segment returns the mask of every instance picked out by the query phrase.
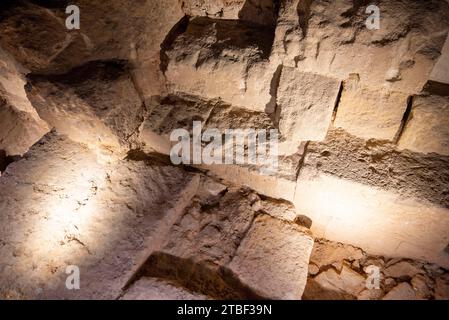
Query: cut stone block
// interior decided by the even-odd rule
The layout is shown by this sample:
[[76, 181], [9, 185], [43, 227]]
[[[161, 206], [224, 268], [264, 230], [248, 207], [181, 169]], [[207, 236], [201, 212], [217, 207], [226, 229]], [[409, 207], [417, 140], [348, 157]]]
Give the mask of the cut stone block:
[[204, 16], [219, 19], [231, 19], [235, 20], [239, 19], [263, 25], [275, 25], [277, 16], [277, 8], [276, 1], [270, 0], [206, 0], [189, 0], [184, 1], [183, 8], [187, 15], [192, 16]]
[[291, 146], [292, 151], [297, 149], [300, 143], [306, 141], [320, 141], [325, 138], [331, 122], [333, 113], [339, 92], [340, 88], [340, 81], [311, 73], [303, 73], [298, 69], [287, 67], [283, 67], [277, 97], [278, 108], [280, 108], [279, 130], [284, 141]]
[[438, 58], [438, 62], [436, 63], [430, 76], [430, 82], [435, 84], [431, 86], [426, 88], [433, 93], [432, 87], [438, 87], [437, 83], [442, 90], [436, 90], [436, 94], [449, 95], [449, 37], [447, 37], [444, 46], [441, 52], [441, 56]]
[[265, 215], [260, 215], [254, 220], [253, 224], [238, 249], [229, 267], [242, 281], [261, 296], [273, 299], [294, 300], [301, 299], [307, 280], [309, 260], [313, 245], [313, 239], [308, 229]]
[[154, 278], [141, 278], [132, 285], [126, 292], [120, 300], [205, 300], [208, 298], [203, 295], [191, 292], [181, 287], [176, 286], [166, 281]]
[[402, 120], [407, 108], [409, 95], [407, 94], [380, 89], [376, 91], [361, 87], [359, 83], [358, 75], [353, 78], [345, 82], [340, 102], [338, 108], [334, 125], [336, 127], [342, 128], [350, 134], [367, 139], [373, 138], [381, 140], [388, 140], [393, 141], [398, 133]]
[[185, 32], [178, 35], [166, 48], [163, 52], [167, 57], [165, 74], [168, 82], [168, 89], [170, 93], [184, 92], [210, 99], [220, 98], [224, 101], [233, 105], [263, 112], [272, 98], [270, 93], [272, 79], [277, 67], [272, 65], [268, 62], [274, 31], [270, 28], [257, 27], [240, 21], [222, 20], [216, 20], [200, 17], [190, 21]]
[[106, 149], [118, 149], [121, 144], [127, 144], [139, 128], [145, 111], [143, 104], [129, 74], [129, 67], [125, 61], [95, 61], [74, 69], [67, 74], [49, 77], [31, 76], [29, 96], [42, 118], [61, 132], [68, 135], [72, 140], [83, 143], [95, 148], [102, 147]]
[[368, 5], [360, 3], [355, 4], [350, 1], [295, 1], [281, 1], [281, 8], [277, 26], [274, 52], [285, 66], [297, 67], [304, 72], [309, 72], [344, 80], [352, 73], [360, 74], [362, 86], [376, 90], [385, 87], [393, 91], [411, 94], [418, 94], [426, 83], [436, 63], [448, 33], [449, 5], [446, 1], [417, 2], [410, 0], [389, 1], [383, 0], [375, 3], [381, 9], [380, 30], [370, 30], [365, 25], [369, 14], [365, 13]]
[[[150, 114], [141, 126], [139, 139], [144, 145], [145, 152], [156, 152], [169, 155], [172, 147], [176, 142], [170, 142], [170, 135], [174, 129], [185, 129], [192, 135], [193, 120], [201, 122], [203, 131], [207, 129], [218, 129], [223, 135], [227, 129], [242, 129], [269, 130], [275, 128], [272, 120], [263, 112], [256, 112], [229, 105], [216, 100], [206, 101], [193, 97], [184, 96], [180, 98], [171, 96], [152, 106]], [[294, 155], [286, 156], [281, 154], [278, 159], [278, 165], [276, 170], [270, 170], [270, 164], [258, 163], [250, 166], [246, 152], [244, 164], [237, 164], [235, 160], [232, 164], [214, 164], [208, 165], [204, 164], [196, 165], [200, 168], [208, 171], [211, 175], [219, 177], [232, 184], [240, 186], [246, 186], [260, 193], [273, 198], [281, 198], [289, 201], [293, 200], [296, 178], [304, 148], [304, 144], [296, 148]], [[230, 146], [223, 144], [223, 150]]]
[[391, 290], [391, 291], [387, 293], [383, 299], [384, 300], [417, 300], [416, 294], [412, 286], [406, 282], [402, 282]]
[[193, 121], [200, 121], [203, 127], [208, 119], [212, 110], [217, 103], [216, 101], [208, 102], [203, 100], [184, 98], [179, 98], [171, 96], [152, 106], [148, 116], [140, 127], [140, 133], [139, 137], [140, 141], [144, 143], [146, 151], [155, 151], [162, 154], [169, 155], [173, 144], [170, 140], [170, 136], [173, 131], [177, 129], [185, 129], [192, 133]]
[[[330, 131], [325, 142], [309, 144], [303, 166], [299, 174], [294, 203], [298, 213], [310, 217], [313, 222], [311, 229], [316, 236], [339, 242], [355, 245], [372, 254], [386, 256], [426, 260], [444, 266], [449, 266], [449, 257], [444, 250], [449, 242], [449, 198], [447, 194], [447, 185], [449, 162], [448, 156], [426, 155], [397, 151], [394, 144], [372, 140], [366, 141], [338, 131]], [[432, 182], [432, 188], [428, 188], [429, 178]]]
[[315, 295], [318, 299], [320, 297], [318, 294], [319, 290], [328, 291], [327, 296], [321, 297], [324, 299], [330, 299], [329, 294], [335, 294], [336, 297], [344, 297], [350, 299], [355, 299], [366, 287], [366, 281], [364, 276], [345, 266], [343, 266], [342, 271], [339, 273], [333, 268], [323, 272], [311, 280], [316, 289], [307, 294]]
[[399, 141], [398, 148], [411, 150], [416, 152], [427, 153], [434, 153], [449, 156], [449, 98], [437, 96], [418, 96], [413, 98], [413, 105], [410, 118]]
[[[151, 256], [139, 272], [144, 276], [164, 278], [176, 282], [192, 291], [199, 292], [221, 299], [275, 298], [288, 299], [300, 299], [306, 282], [308, 261], [313, 244], [313, 240], [308, 229], [287, 221], [274, 218], [262, 213], [275, 205], [267, 205], [271, 200], [262, 201], [256, 194], [248, 190], [231, 188], [217, 195], [204, 196], [201, 186], [192, 204], [166, 236], [167, 241], [162, 249]], [[261, 284], [260, 280], [268, 277], [272, 279], [271, 283]], [[210, 184], [207, 177], [201, 183], [205, 186]]]

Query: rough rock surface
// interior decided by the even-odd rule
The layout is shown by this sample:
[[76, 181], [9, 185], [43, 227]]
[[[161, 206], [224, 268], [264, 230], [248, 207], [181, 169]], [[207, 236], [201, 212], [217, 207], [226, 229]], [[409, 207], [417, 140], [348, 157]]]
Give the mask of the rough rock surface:
[[103, 147], [109, 149], [117, 149], [120, 144], [127, 143], [136, 134], [145, 114], [145, 107], [135, 87], [129, 72], [129, 67], [125, 61], [105, 61], [92, 62], [74, 69], [67, 74], [49, 77], [30, 76], [30, 89], [28, 95], [40, 116], [61, 132], [68, 135], [75, 141]]
[[[284, 300], [296, 300], [301, 299], [306, 282], [308, 261], [313, 244], [313, 240], [307, 229], [288, 222], [283, 221], [263, 215], [257, 217], [237, 251], [229, 267], [243, 282], [247, 284], [261, 296]], [[257, 269], [257, 274], [253, 271]]]
[[277, 96], [277, 105], [279, 109], [280, 116], [279, 123], [279, 130], [284, 139], [290, 141], [291, 146], [293, 153], [298, 146], [300, 142], [309, 141], [320, 141], [324, 139], [331, 122], [340, 87], [340, 81], [313, 74], [301, 72], [297, 69], [284, 67], [281, 74]]
[[374, 138], [380, 140], [388, 140], [393, 141], [399, 132], [401, 127], [401, 123], [407, 108], [409, 96], [400, 92], [396, 92], [386, 89], [368, 89], [360, 86], [358, 76], [354, 76], [344, 83], [343, 90], [341, 99], [338, 105], [338, 110], [335, 121], [334, 126], [342, 129], [353, 135], [367, 139]]
[[[362, 300], [382, 300], [437, 299], [447, 297], [447, 293], [444, 294], [444, 282], [447, 277], [448, 269], [443, 269], [433, 264], [428, 264], [423, 261], [375, 256], [370, 255], [358, 248], [344, 244], [316, 238], [310, 259], [311, 262], [319, 271], [309, 268], [309, 277], [303, 298], [311, 300], [315, 299], [334, 300], [351, 300], [355, 299]], [[373, 271], [372, 267], [377, 267], [379, 272], [379, 288], [372, 280], [376, 274]]]
[[[194, 186], [195, 180], [193, 176], [171, 166], [157, 164], [149, 165], [142, 162], [114, 161], [107, 165], [99, 163], [95, 154], [84, 145], [73, 142], [65, 136], [53, 132], [47, 135], [26, 154], [24, 159], [9, 166], [0, 181], [0, 212], [2, 223], [0, 229], [2, 240], [0, 248], [0, 296], [4, 298], [18, 297], [23, 298], [116, 298], [127, 280], [127, 274], [138, 261], [139, 253], [145, 253], [157, 244], [158, 235], [164, 234], [164, 223], [170, 225], [182, 208], [189, 200], [189, 185]], [[65, 288], [66, 266], [78, 265], [81, 273], [81, 290], [71, 291]], [[174, 201], [167, 202], [167, 196]]]
[[[434, 153], [449, 156], [449, 129], [447, 125], [449, 122], [449, 98], [437, 96], [416, 96], [413, 101], [410, 118], [400, 139], [399, 144], [399, 148], [421, 153]], [[429, 132], [433, 135], [429, 138]]]
[[[364, 25], [369, 15], [365, 13], [368, 3], [364, 2], [342, 1], [331, 2], [323, 0], [300, 2], [302, 1], [282, 1], [279, 19], [280, 30], [275, 31], [279, 39], [275, 48], [285, 65], [296, 66], [304, 72], [311, 72], [344, 80], [352, 73], [359, 74], [362, 85], [373, 88], [386, 87], [394, 91], [409, 93], [419, 93], [429, 77], [443, 47], [449, 28], [448, 20], [449, 8], [448, 2], [436, 0], [424, 3], [410, 0], [392, 1], [377, 1], [381, 16], [381, 30], [370, 30]], [[300, 21], [298, 25], [298, 14]]]
[[[428, 260], [446, 267], [449, 265], [449, 258], [444, 250], [449, 239], [446, 231], [449, 225], [447, 177], [448, 157], [434, 154], [423, 154], [406, 151], [399, 151], [395, 145], [389, 142], [356, 138], [339, 129], [330, 131], [324, 143], [311, 142], [308, 146], [304, 164], [300, 169], [294, 202], [298, 212], [308, 215], [313, 222], [312, 230], [316, 236], [340, 242], [353, 244], [375, 254]], [[432, 181], [432, 188], [428, 188], [428, 181]]]
[[[447, 124], [449, 1], [378, 0], [381, 28], [373, 31], [366, 27], [368, 1], [288, 0], [138, 0], [77, 1], [81, 14], [81, 30], [67, 30], [65, 25], [67, 0], [2, 1], [0, 12], [0, 298], [199, 299], [209, 298], [356, 299], [448, 299], [449, 237], [449, 161]], [[278, 167], [274, 173], [267, 164], [212, 164], [172, 165], [168, 156], [172, 146], [168, 138], [174, 129], [185, 129], [191, 134], [193, 121], [201, 121], [204, 129], [275, 129], [280, 131]], [[81, 289], [73, 292], [65, 287], [67, 265], [78, 265], [81, 272]], [[380, 288], [370, 289], [365, 284], [373, 267], [380, 268]], [[322, 238], [313, 245], [312, 235]]]
[[[300, 299], [306, 283], [308, 259], [313, 245], [313, 240], [307, 228], [263, 214], [262, 209], [253, 205], [259, 200], [256, 194], [243, 190], [229, 189], [221, 195], [198, 198], [174, 226], [167, 236], [167, 242], [161, 251], [153, 254], [142, 268], [142, 276], [162, 277], [181, 284], [191, 290], [219, 298], [253, 298]], [[254, 273], [255, 267], [260, 268], [260, 273]], [[262, 278], [271, 280], [261, 282]]]
[[190, 300], [205, 300], [208, 298], [206, 296], [199, 294], [190, 292], [183, 288], [178, 287], [166, 281], [155, 278], [142, 278], [135, 282], [126, 292], [121, 298], [121, 300]]
[[25, 88], [26, 80], [23, 75], [25, 71], [13, 58], [0, 48], [0, 150], [4, 150], [6, 154], [11, 156], [22, 155], [38, 140], [49, 131], [47, 124], [41, 119], [27, 98]]
[[169, 92], [174, 93], [183, 92], [200, 96], [210, 99], [220, 98], [233, 105], [257, 111], [264, 111], [271, 99], [270, 90], [272, 78], [275, 72], [268, 62], [274, 32], [272, 28], [257, 27], [239, 20], [216, 20], [208, 18], [194, 18], [188, 24], [185, 31], [174, 38], [173, 43], [167, 43], [163, 53], [167, 60], [162, 67], [168, 83]]

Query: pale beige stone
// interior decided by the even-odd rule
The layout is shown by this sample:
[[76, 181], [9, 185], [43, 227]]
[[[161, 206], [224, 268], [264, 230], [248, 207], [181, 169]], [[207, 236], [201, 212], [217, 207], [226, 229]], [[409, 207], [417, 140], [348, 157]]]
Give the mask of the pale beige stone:
[[321, 288], [326, 290], [333, 291], [354, 297], [361, 293], [365, 288], [365, 278], [361, 275], [349, 268], [343, 265], [342, 271], [339, 273], [332, 268], [319, 274], [319, 275], [314, 278], [314, 280]]
[[399, 148], [411, 150], [416, 152], [427, 153], [437, 153], [443, 155], [449, 155], [449, 125], [449, 98], [437, 96], [418, 96], [413, 98], [413, 105], [410, 118], [407, 124], [399, 142]]
[[421, 269], [409, 262], [405, 261], [401, 261], [388, 267], [383, 271], [386, 277], [399, 278], [407, 277], [408, 278], [412, 278], [419, 273], [422, 273]]
[[359, 300], [380, 300], [384, 294], [382, 290], [378, 289], [367, 289], [363, 291], [357, 296], [358, 301]]
[[260, 28], [237, 21], [223, 20], [215, 20], [199, 17], [190, 21], [185, 32], [176, 37], [165, 51], [168, 61], [165, 73], [169, 92], [174, 93], [184, 92], [210, 99], [220, 98], [233, 105], [257, 111], [263, 112], [272, 98], [270, 92], [272, 79], [277, 67], [267, 62], [271, 48], [270, 28]]
[[121, 298], [121, 300], [190, 300], [205, 300], [208, 298], [203, 295], [191, 292], [182, 287], [178, 287], [166, 281], [155, 278], [141, 278], [132, 285]]
[[[422, 3], [418, 4], [410, 0], [392, 1], [383, 0], [377, 4], [381, 9], [381, 28], [377, 30], [370, 30], [364, 25], [368, 16], [365, 11], [367, 6], [359, 4], [355, 5], [349, 1], [282, 1], [274, 51], [285, 66], [296, 66], [304, 72], [310, 72], [345, 80], [352, 73], [358, 73], [364, 86], [378, 89], [384, 87], [394, 91], [418, 94], [427, 81], [431, 73], [447, 35], [448, 4], [443, 1], [432, 1], [432, 6]], [[436, 23], [429, 24], [428, 18]]]
[[406, 110], [409, 96], [408, 94], [397, 92], [393, 92], [387, 89], [372, 90], [361, 86], [357, 75], [349, 80], [345, 81], [341, 99], [339, 103], [334, 126], [342, 129], [353, 135], [367, 139], [373, 138], [383, 140], [394, 140], [399, 131], [404, 114]]
[[[369, 253], [390, 256], [424, 259], [445, 266], [449, 266], [449, 260], [442, 252], [449, 240], [447, 232], [449, 227], [448, 210], [441, 207], [413, 199], [404, 199], [398, 194], [324, 174], [315, 174], [303, 169], [299, 178], [294, 203], [298, 211], [307, 214], [313, 221], [312, 230], [316, 236], [361, 247]], [[432, 229], [432, 233], [427, 232]]]
[[444, 46], [441, 52], [441, 56], [438, 58], [438, 62], [436, 63], [430, 76], [430, 80], [445, 84], [449, 84], [449, 37], [447, 37]]
[[292, 300], [301, 299], [306, 284], [308, 271], [308, 263], [313, 244], [313, 240], [308, 230], [302, 227], [264, 215], [257, 217], [248, 233], [239, 247], [235, 256], [229, 266], [242, 282], [249, 286], [263, 297], [275, 299], [285, 299]]
[[[114, 157], [109, 164], [99, 163], [96, 154], [85, 145], [74, 142], [65, 136], [51, 132], [30, 149], [23, 159], [8, 166], [0, 180], [0, 207], [2, 244], [0, 248], [0, 297], [5, 297], [10, 292], [19, 292], [24, 299], [115, 299], [135, 271], [134, 267], [141, 264], [142, 255], [145, 259], [154, 250], [160, 247], [169, 228], [178, 218], [194, 196], [198, 186], [199, 179], [176, 168], [165, 165], [152, 166], [142, 161], [124, 161]], [[67, 290], [65, 283], [67, 277], [66, 266], [77, 265], [81, 273], [81, 290]], [[172, 204], [167, 206], [169, 200]]]
[[280, 108], [279, 130], [282, 137], [291, 148], [292, 151], [297, 149], [300, 142], [312, 140], [315, 141], [320, 141], [324, 139], [331, 122], [333, 112], [337, 99], [340, 87], [340, 82], [334, 79], [321, 76], [314, 74], [301, 72], [301, 69], [283, 67], [277, 97], [278, 108]]
[[402, 282], [394, 288], [384, 296], [383, 300], [417, 300], [416, 295], [414, 290], [411, 286], [411, 285], [405, 282]]

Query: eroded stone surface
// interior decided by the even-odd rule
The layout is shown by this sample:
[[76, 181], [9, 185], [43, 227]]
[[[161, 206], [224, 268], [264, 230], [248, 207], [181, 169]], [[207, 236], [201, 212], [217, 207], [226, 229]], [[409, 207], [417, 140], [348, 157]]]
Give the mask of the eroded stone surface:
[[340, 87], [340, 82], [336, 80], [313, 74], [300, 72], [299, 69], [284, 67], [282, 70], [277, 97], [277, 103], [280, 110], [279, 130], [284, 140], [288, 140], [288, 143], [293, 151], [297, 148], [300, 142], [312, 140], [313, 141], [320, 141], [324, 139], [330, 126], [333, 112], [337, 99]]
[[[264, 215], [257, 217], [237, 251], [229, 267], [242, 281], [262, 296], [275, 299], [294, 300], [301, 299], [305, 285], [306, 285], [308, 262], [313, 244], [313, 240], [308, 229]], [[259, 272], [254, 272], [255, 268]]]
[[[356, 3], [349, 1], [332, 2], [324, 1], [295, 1], [282, 2], [274, 50], [286, 66], [296, 66], [305, 72], [310, 72], [345, 80], [352, 73], [359, 73], [362, 86], [374, 88], [386, 87], [394, 91], [410, 93], [419, 93], [429, 77], [440, 54], [449, 29], [448, 20], [448, 2], [436, 0], [424, 4], [409, 0], [393, 1], [381, 1], [377, 3], [381, 12], [381, 30], [369, 30], [364, 23], [369, 15], [365, 13], [368, 4], [360, 2]], [[428, 23], [429, 19], [435, 23]]]
[[344, 85], [341, 99], [339, 103], [334, 126], [343, 129], [353, 135], [367, 139], [374, 138], [380, 140], [388, 140], [393, 141], [399, 132], [402, 120], [406, 111], [408, 103], [409, 95], [404, 93], [396, 92], [385, 89], [372, 90], [360, 86], [358, 76], [354, 76], [349, 80], [344, 82]]
[[[0, 248], [0, 295], [5, 298], [17, 296], [23, 298], [116, 298], [128, 279], [128, 273], [138, 261], [139, 255], [157, 247], [158, 236], [164, 233], [165, 225], [175, 221], [180, 209], [189, 201], [189, 186], [194, 186], [194, 177], [170, 166], [128, 161], [111, 162], [108, 166], [99, 163], [95, 154], [85, 146], [53, 132], [46, 136], [27, 153], [24, 159], [10, 165], [0, 179], [0, 204], [2, 244]], [[65, 288], [66, 268], [69, 264], [79, 266], [82, 276], [81, 290], [71, 291]], [[166, 197], [177, 200], [169, 204]]]
[[203, 295], [190, 292], [182, 287], [178, 287], [163, 280], [158, 279], [154, 278], [141, 278], [129, 288], [126, 292], [121, 298], [123, 300], [193, 300], [206, 300], [207, 297]]
[[270, 92], [271, 82], [276, 69], [267, 62], [271, 50], [272, 38], [274, 34], [272, 29], [254, 26], [241, 21], [217, 20], [202, 17], [191, 19], [184, 33], [180, 33], [166, 48], [164, 52], [168, 61], [164, 67], [170, 93], [183, 92], [200, 96], [210, 99], [220, 98], [232, 105], [258, 111], [264, 111], [271, 98]]
[[26, 70], [22, 67], [0, 47], [0, 150], [4, 150], [6, 154], [11, 156], [22, 155], [38, 140], [49, 131], [48, 125], [39, 116], [31, 104], [26, 95], [25, 88], [26, 80], [24, 76]]
[[449, 123], [449, 98], [437, 96], [418, 96], [413, 98], [413, 103], [410, 118], [407, 124], [399, 142], [399, 148], [413, 151], [421, 153], [434, 153], [449, 156], [449, 129], [447, 124]]

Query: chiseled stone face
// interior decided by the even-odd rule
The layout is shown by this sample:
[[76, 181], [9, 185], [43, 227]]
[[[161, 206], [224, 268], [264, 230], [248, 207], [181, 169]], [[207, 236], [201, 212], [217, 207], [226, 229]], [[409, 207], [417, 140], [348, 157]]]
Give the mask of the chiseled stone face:
[[394, 141], [401, 127], [401, 123], [407, 108], [409, 95], [404, 93], [396, 92], [386, 89], [371, 89], [360, 85], [357, 75], [354, 78], [344, 82], [342, 94], [338, 107], [334, 124], [335, 127], [342, 128], [349, 133], [362, 138]]
[[285, 221], [276, 219], [266, 215], [259, 215], [254, 221], [252, 226], [240, 246], [229, 267], [242, 281], [262, 296], [274, 299], [297, 300], [301, 299], [306, 283], [309, 257], [313, 246], [313, 239], [308, 229]]
[[333, 113], [340, 88], [340, 81], [315, 74], [302, 72], [298, 69], [287, 67], [283, 67], [280, 79], [279, 87], [277, 95], [277, 103], [280, 111], [279, 128], [281, 134], [284, 140], [288, 140], [293, 149], [301, 142], [306, 141], [320, 141], [324, 139], [331, 123]]
[[413, 104], [410, 118], [407, 124], [399, 142], [399, 148], [427, 154], [432, 153], [449, 156], [449, 98], [438, 96], [417, 96], [413, 98]]
[[[380, 12], [380, 30], [371, 30], [366, 26], [368, 1], [288, 0], [79, 0], [81, 29], [66, 30], [66, 1], [27, 1], [2, 2], [0, 17], [0, 298], [45, 299], [426, 299], [448, 299], [449, 239], [449, 104], [448, 57], [449, 3], [445, 0], [375, 0]], [[186, 149], [195, 156], [180, 164], [170, 157], [176, 144], [172, 136], [190, 141]], [[67, 266], [80, 267], [81, 289], [67, 290]], [[269, 135], [267, 144], [257, 143], [246, 135], [249, 131]], [[378, 288], [370, 289], [367, 283], [375, 270], [381, 278]], [[257, 161], [248, 158], [257, 150]]]

